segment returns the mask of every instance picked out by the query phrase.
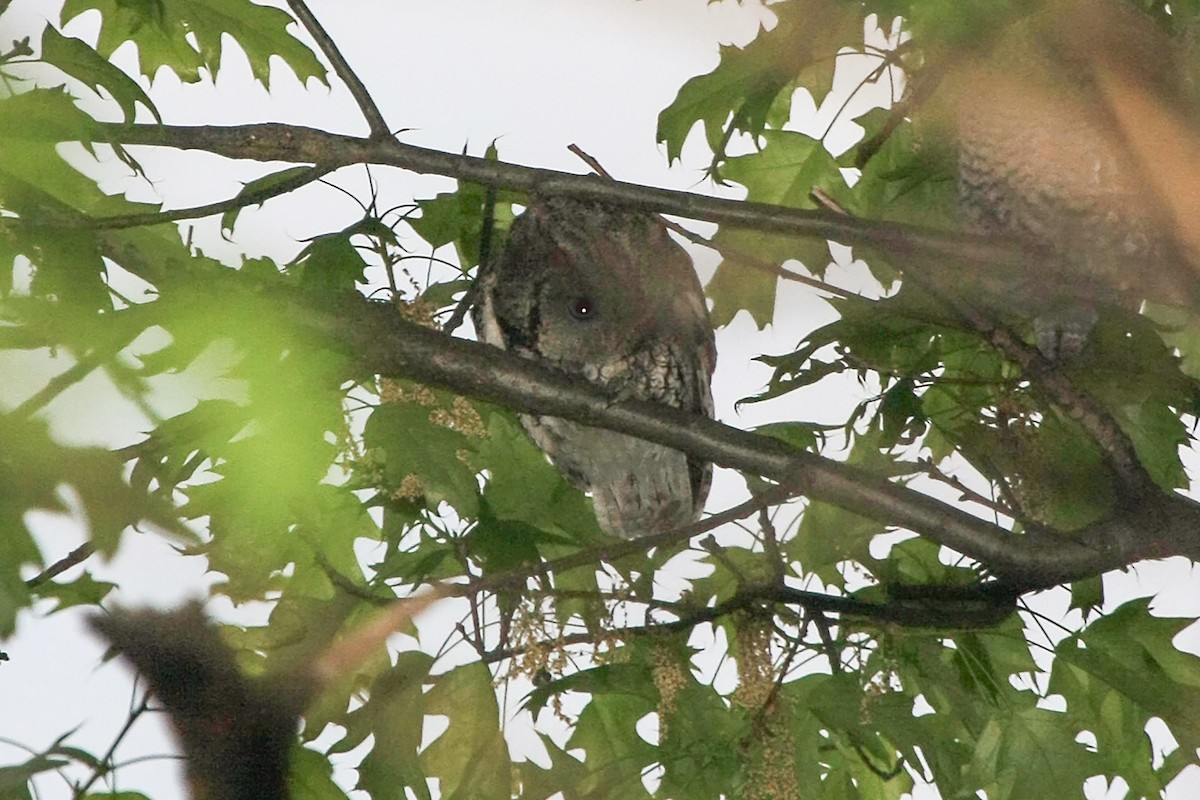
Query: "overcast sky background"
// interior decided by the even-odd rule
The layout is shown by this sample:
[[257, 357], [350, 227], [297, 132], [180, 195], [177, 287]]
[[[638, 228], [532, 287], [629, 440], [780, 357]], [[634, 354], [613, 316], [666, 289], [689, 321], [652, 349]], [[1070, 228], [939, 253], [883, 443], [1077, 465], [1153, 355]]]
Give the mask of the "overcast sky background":
[[[420, 0], [341, 3], [313, 0], [312, 7], [374, 96], [390, 126], [408, 143], [479, 154], [494, 139], [505, 161], [580, 172], [587, 168], [565, 148], [575, 142], [621, 179], [668, 187], [739, 196], [702, 178], [710, 154], [695, 130], [680, 164], [670, 168], [655, 138], [656, 118], [685, 80], [715, 67], [719, 43], [745, 43], [773, 16], [756, 4], [697, 0]], [[130, 672], [121, 664], [97, 665], [103, 650], [81, 624], [82, 615], [71, 611], [49, 617], [23, 614], [16, 637], [3, 645], [12, 660], [0, 666], [0, 737], [39, 750], [78, 725], [69, 742], [102, 754], [122, 723], [132, 692]], [[754, 355], [793, 349], [804, 333], [834, 317], [811, 289], [785, 283], [779, 287], [779, 324], [758, 333], [744, 313], [718, 335], [719, 362], [715, 388], [719, 418], [743, 428], [786, 414], [830, 423], [844, 418], [848, 405], [868, 393], [848, 378], [786, 397], [784, 407], [750, 406], [735, 414], [732, 403], [763, 385], [769, 371], [748, 360]], [[307, 90], [282, 69], [274, 74], [271, 94], [252, 82], [243, 57], [230, 47], [218, 82], [184, 86], [164, 71], [149, 89], [165, 121], [178, 125], [285, 121], [355, 134], [367, 131], [356, 107], [336, 78], [331, 92], [311, 81]], [[361, 213], [351, 199], [331, 188], [313, 187], [242, 215], [231, 244], [221, 239], [216, 219], [194, 223], [194, 237], [208, 254], [232, 260], [240, 253], [290, 259], [308, 236], [342, 227]], [[164, 154], [143, 148], [136, 151], [152, 181], [138, 181], [112, 162], [104, 167], [106, 190], [179, 208], [227, 199], [249, 180], [274, 169], [200, 154]], [[202, 595], [216, 576], [205, 575], [202, 560], [181, 558], [155, 534], [131, 533], [113, 563], [88, 567], [122, 586], [112, 599], [124, 605], [166, 605]], [[136, 440], [149, 423], [97, 375], [56, 400], [47, 410], [55, 432], [63, 441], [121, 446]], [[1161, 590], [1158, 613], [1200, 615], [1200, 594], [1191, 564], [1178, 559], [1105, 578], [1110, 602]], [[10, 408], [71, 362], [34, 355], [0, 358], [0, 406]], [[220, 359], [208, 358], [191, 374], [161, 380], [158, 412], [178, 413], [194, 403], [198, 392], [220, 394], [231, 387], [210, 384]], [[177, 763], [151, 759], [122, 770], [122, 789], [143, 789], [156, 800], [183, 800]], [[450, 179], [377, 169], [383, 206], [452, 189]], [[46, 561], [54, 561], [84, 541], [85, 529], [78, 519], [43, 515], [34, 520]], [[58, 2], [16, 0], [0, 22], [0, 43], [36, 32], [41, 19], [56, 17]], [[156, 719], [141, 719], [118, 752], [120, 761], [170, 751], [164, 729]], [[720, 474], [709, 508], [719, 510], [745, 497], [739, 480]], [[813, 119], [807, 98], [797, 97], [793, 128], [823, 130], [837, 101]], [[455, 612], [451, 607], [423, 623], [424, 645], [436, 648]], [[366, 172], [356, 167], [338, 172], [333, 181], [366, 199]], [[227, 618], [249, 621], [262, 617], [262, 606], [235, 609], [217, 600], [209, 608]], [[831, 280], [853, 290], [870, 285], [860, 268], [832, 270]], [[68, 798], [66, 783], [49, 774], [37, 782], [43, 799]], [[1174, 785], [1171, 800], [1197, 796], [1196, 769]], [[68, 27], [65, 33], [91, 39], [97, 19], [84, 17]], [[718, 259], [709, 251], [696, 251], [697, 268], [706, 280]], [[24, 760], [21, 751], [0, 741], [0, 765]], [[1065, 591], [1038, 600], [1048, 612], [1066, 608]], [[1190, 629], [1179, 641], [1188, 650], [1200, 651], [1200, 636]], [[853, 125], [841, 128], [837, 137], [848, 146], [856, 134]], [[848, 73], [839, 80], [843, 89], [856, 83]], [[1101, 781], [1088, 796], [1105, 797]], [[177, 178], [181, 159], [190, 169]], [[688, 223], [706, 234], [712, 226]]]

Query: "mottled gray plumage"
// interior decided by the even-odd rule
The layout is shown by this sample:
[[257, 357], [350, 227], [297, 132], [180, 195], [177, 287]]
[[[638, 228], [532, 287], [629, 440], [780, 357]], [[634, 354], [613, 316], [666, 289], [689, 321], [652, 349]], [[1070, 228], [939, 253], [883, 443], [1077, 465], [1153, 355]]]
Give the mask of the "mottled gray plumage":
[[[615, 398], [646, 400], [713, 416], [710, 380], [715, 363], [715, 345], [704, 296], [689, 257], [653, 216], [593, 203], [553, 198], [536, 201], [514, 224], [502, 256], [479, 271], [479, 299], [472, 314], [481, 340], [578, 376], [607, 389]], [[624, 538], [635, 538], [686, 524], [699, 517], [711, 480], [711, 467], [678, 451], [624, 435], [552, 417], [522, 415], [524, 428], [571, 482], [592, 495], [597, 518], [604, 530]]]
[[1195, 277], [1181, 261], [1169, 224], [1112, 116], [1096, 80], [1097, 70], [1109, 70], [1176, 107], [1182, 94], [1172, 71], [1169, 41], [1145, 16], [1117, 4], [1099, 0], [1032, 16], [1001, 39], [988, 62], [974, 71], [958, 102], [960, 202], [968, 228], [976, 232], [1009, 237], [1030, 248], [1049, 253], [1058, 265], [1054, 275], [1030, 275], [994, 301], [999, 307], [1032, 316], [1038, 345], [1050, 357], [1070, 355], [1082, 348], [1101, 304], [1153, 299], [1177, 303], [1190, 302], [1195, 292]]

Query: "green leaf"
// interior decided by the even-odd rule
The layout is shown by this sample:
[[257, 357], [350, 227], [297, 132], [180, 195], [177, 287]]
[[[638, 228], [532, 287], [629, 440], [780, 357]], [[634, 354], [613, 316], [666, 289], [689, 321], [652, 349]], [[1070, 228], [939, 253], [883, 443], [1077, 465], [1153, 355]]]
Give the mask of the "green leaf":
[[[177, 535], [186, 535], [169, 504], [132, 489], [125, 481], [122, 458], [99, 448], [68, 448], [55, 443], [41, 421], [26, 421], [0, 416], [0, 597], [0, 636], [11, 635], [16, 611], [28, 604], [30, 595], [19, 572], [24, 565], [41, 565], [41, 558], [25, 524], [28, 512], [36, 509], [69, 514], [70, 508], [58, 490], [63, 486], [73, 487], [79, 497], [89, 525], [90, 540], [99, 552], [111, 555], [116, 549], [121, 533], [129, 526], [148, 520]], [[86, 594], [86, 581], [78, 589]]]
[[251, 413], [245, 406], [226, 400], [203, 400], [191, 410], [162, 421], [145, 440], [136, 446], [134, 466], [130, 478], [131, 484], [143, 491], [149, 491], [151, 481], [157, 481], [159, 492], [167, 493], [192, 477], [210, 455], [222, 452], [232, 439], [250, 423]]
[[219, 434], [205, 441], [216, 480], [189, 488], [186, 514], [195, 517], [210, 515], [211, 541], [202, 548], [214, 569], [225, 573], [230, 580], [222, 589], [233, 598], [248, 598], [264, 591], [274, 571], [311, 560], [314, 548], [339, 564], [356, 537], [379, 535], [360, 502], [348, 488], [331, 486], [330, 470], [339, 453], [338, 438], [344, 431], [342, 382], [346, 366], [334, 352], [307, 345], [268, 294], [242, 289], [247, 276], [224, 269], [220, 279], [175, 284], [163, 310], [165, 326], [174, 336], [214, 338], [213, 314], [219, 314], [221, 337], [233, 340], [235, 357], [221, 379], [243, 382], [247, 424], [233, 439], [221, 444]]
[[1152, 479], [1162, 488], [1167, 491], [1188, 486], [1188, 478], [1180, 456], [1180, 448], [1187, 445], [1191, 438], [1177, 411], [1163, 404], [1149, 402], [1144, 404], [1125, 407], [1121, 416], [1122, 427], [1132, 440], [1139, 459]]
[[21, 573], [21, 568], [26, 565], [41, 565], [41, 556], [29, 532], [23, 527], [12, 526], [8, 513], [0, 514], [0, 636], [7, 637], [14, 633], [17, 613], [31, 604], [31, 593]]
[[796, 537], [788, 542], [786, 549], [789, 558], [799, 561], [804, 571], [816, 575], [827, 585], [840, 586], [845, 581], [835, 566], [844, 561], [871, 562], [869, 547], [871, 539], [887, 530], [884, 524], [826, 503], [812, 502], [804, 511]]
[[1105, 404], [1111, 410], [1124, 431], [1130, 438], [1143, 465], [1152, 478], [1164, 489], [1171, 490], [1187, 485], [1187, 478], [1180, 457], [1180, 448], [1191, 441], [1179, 413], [1191, 407], [1197, 386], [1182, 370], [1183, 363], [1170, 346], [1165, 345], [1157, 326], [1141, 315], [1114, 309], [1104, 311], [1092, 333], [1087, 349], [1068, 372], [1071, 381]]
[[313, 51], [285, 30], [294, 23], [291, 16], [282, 10], [241, 0], [68, 0], [61, 11], [64, 23], [90, 9], [100, 10], [102, 25], [96, 50], [106, 59], [125, 41], [136, 42], [140, 73], [152, 79], [161, 67], [167, 67], [185, 82], [197, 82], [202, 68], [215, 78], [220, 68], [224, 36], [228, 36], [245, 53], [255, 78], [270, 88], [270, 59], [277, 55], [302, 83], [314, 77], [327, 85], [324, 69]]
[[1075, 740], [1075, 731], [1067, 723], [1067, 715], [1031, 706], [1023, 708], [1006, 709], [988, 722], [978, 739], [974, 755], [968, 767], [978, 787], [987, 793], [989, 800], [1023, 800], [1027, 798], [1052, 796], [1066, 787], [1081, 787], [1086, 779], [1097, 772], [1096, 756]]
[[499, 710], [489, 670], [481, 662], [459, 667], [440, 677], [427, 695], [426, 714], [445, 714], [450, 720], [449, 728], [421, 754], [421, 762], [429, 775], [440, 779], [441, 797], [451, 800], [480, 799], [510, 800], [512, 794], [509, 752], [499, 725]]
[[0, 766], [0, 795], [9, 800], [28, 800], [32, 797], [28, 785], [29, 780], [41, 773], [62, 768], [68, 764], [67, 760], [40, 754], [34, 756], [24, 763], [10, 766]]
[[5, 766], [0, 766], [0, 796], [8, 800], [27, 800], [33, 796], [28, 785], [29, 780], [39, 774], [52, 770], [59, 770], [75, 761], [92, 768], [98, 769], [102, 767], [100, 760], [86, 750], [61, 744], [75, 731], [71, 730], [63, 734], [48, 748], [43, 752], [34, 754], [26, 761], [20, 764]]
[[789, 131], [770, 131], [762, 134], [764, 145], [759, 152], [730, 159], [723, 173], [725, 177], [746, 187], [749, 201], [784, 205], [796, 208], [812, 208], [816, 205], [810, 196], [814, 188], [822, 188], [828, 191], [842, 191], [844, 186], [837, 163], [821, 141], [800, 133]]
[[369, 736], [374, 736], [374, 746], [358, 767], [359, 777], [358, 788], [365, 790], [373, 797], [401, 796], [406, 788], [423, 800], [430, 800], [430, 795], [418, 753], [421, 742], [425, 707], [425, 694], [422, 689], [433, 661], [432, 657], [416, 651], [399, 653], [395, 666], [375, 679], [370, 690], [370, 701], [348, 714], [345, 723], [346, 737], [331, 748], [331, 753], [345, 753], [360, 745]]
[[[898, 798], [912, 787], [911, 779], [903, 770], [886, 782], [879, 773], [893, 772], [901, 749], [905, 758], [921, 760], [913, 748], [917, 742], [922, 748], [933, 749], [936, 738], [927, 718], [915, 719], [912, 715], [912, 698], [876, 685], [864, 687], [856, 676], [848, 674], [832, 675], [810, 674], [788, 683], [781, 690], [782, 701], [790, 716], [798, 782], [803, 786], [819, 782], [824, 787], [822, 797], [854, 798], [861, 797]], [[926, 762], [936, 758], [940, 750], [923, 756]], [[890, 739], [885, 739], [881, 729], [888, 732]]]
[[902, 378], [893, 383], [883, 394], [880, 400], [876, 418], [881, 434], [881, 447], [888, 448], [904, 444], [910, 444], [926, 430], [928, 420], [924, 412], [920, 397], [916, 394], [914, 382], [910, 379]]
[[343, 800], [347, 795], [332, 779], [332, 765], [326, 756], [297, 744], [292, 749], [289, 759], [289, 769], [288, 784], [290, 800]]
[[141, 102], [161, 125], [162, 119], [150, 98], [138, 84], [81, 40], [62, 36], [54, 27], [48, 26], [43, 30], [42, 55], [44, 60], [97, 91], [102, 88], [108, 92], [122, 109], [126, 123], [132, 123], [136, 116], [136, 105]]
[[456, 304], [456, 300], [469, 290], [473, 281], [466, 279], [458, 279], [443, 282], [430, 284], [421, 295], [421, 299], [439, 310]]
[[62, 87], [50, 89], [38, 88], [4, 97], [0, 102], [0, 138], [48, 143], [56, 143], [62, 141], [92, 141], [96, 128], [95, 121], [78, 107], [72, 98]]
[[542, 710], [551, 697], [570, 691], [582, 692], [599, 695], [628, 694], [653, 702], [658, 700], [658, 692], [653, 688], [651, 670], [643, 663], [617, 663], [603, 665], [579, 671], [543, 684], [535, 688], [525, 699], [524, 708], [535, 716]]
[[[886, 531], [888, 526], [881, 522], [823, 502], [811, 502], [804, 510], [796, 536], [784, 546], [787, 557], [799, 560], [804, 570], [816, 574], [827, 584], [842, 585], [843, 577], [836, 567], [840, 562], [851, 560], [867, 567], [876, 563], [870, 552], [870, 544], [875, 536]], [[879, 430], [857, 435], [847, 462], [878, 475], [903, 475], [913, 471], [913, 467], [898, 460], [884, 450]]]
[[[97, 127], [92, 119], [77, 108], [68, 94], [61, 89], [35, 89], [0, 99], [0, 200], [6, 209], [30, 218], [43, 219], [48, 215], [70, 216], [75, 212], [99, 216], [157, 211], [158, 205], [129, 202], [124, 197], [106, 195], [97, 187], [96, 182], [67, 163], [58, 153], [57, 143], [78, 141], [88, 146], [98, 139]], [[20, 232], [43, 246], [53, 245], [53, 237], [65, 233], [61, 228], [36, 229], [36, 228]], [[87, 231], [70, 231], [78, 235]]]
[[577, 489], [566, 483], [560, 471], [553, 467], [520, 427], [511, 412], [494, 410], [487, 417], [487, 434], [476, 444], [477, 466], [488, 471], [490, 477], [483, 493], [483, 497], [492, 516], [498, 520], [523, 523], [565, 541], [572, 541], [584, 544], [602, 541], [605, 537], [597, 524], [590, 500]]
[[729, 600], [745, 583], [759, 583], [765, 580], [769, 570], [763, 553], [739, 547], [721, 547], [719, 556], [713, 555], [707, 556], [702, 563], [710, 565], [713, 569], [712, 574], [695, 580], [692, 585], [692, 594], [699, 603], [706, 604], [710, 602], [719, 604]]
[[796, 421], [792, 422], [769, 423], [754, 428], [753, 432], [783, 441], [799, 450], [807, 450], [813, 452], [819, 452], [825, 441], [827, 431], [832, 430], [836, 426], [831, 426]]
[[550, 737], [539, 733], [539, 739], [549, 755], [551, 762], [550, 768], [543, 769], [532, 761], [525, 761], [515, 764], [520, 779], [519, 796], [531, 800], [544, 800], [560, 793], [571, 800], [579, 796], [573, 789], [583, 781], [587, 774], [587, 769], [582, 762], [559, 747]]
[[1140, 599], [1128, 602], [1104, 617], [1098, 618], [1081, 633], [1064, 639], [1057, 647], [1048, 690], [1065, 696], [1069, 713], [1096, 734], [1099, 754], [1110, 759], [1140, 740], [1144, 726], [1151, 717], [1160, 717], [1168, 726], [1182, 748], [1192, 753], [1200, 744], [1200, 657], [1177, 650], [1172, 640], [1194, 620], [1161, 618], [1149, 615], [1149, 599]]
[[915, 537], [894, 545], [890, 549], [887, 557], [874, 571], [882, 584], [895, 583], [905, 586], [962, 586], [977, 583], [978, 575], [969, 569], [944, 564], [941, 559], [941, 546], [927, 538]]
[[[434, 249], [453, 243], [460, 264], [464, 269], [479, 262], [481, 251], [481, 240], [485, 215], [488, 211], [488, 189], [482, 185], [468, 182], [460, 182], [456, 191], [440, 193], [433, 198], [418, 201], [421, 216], [406, 220], [412, 229]], [[515, 192], [496, 191], [494, 208], [489, 209], [494, 216], [496, 242], [492, 242], [492, 252], [497, 253], [501, 233], [508, 229], [515, 216], [512, 210], [512, 202], [526, 202], [523, 196]], [[486, 150], [483, 157], [489, 160], [497, 160], [499, 154], [493, 142]]]
[[[710, 318], [717, 327], [728, 324], [740, 309], [748, 311], [761, 329], [773, 319], [778, 274], [774, 270], [786, 261], [799, 259], [813, 274], [821, 274], [831, 259], [825, 239], [764, 234], [756, 231], [729, 230], [723, 227], [710, 243], [724, 257], [705, 290], [713, 302]], [[730, 159], [724, 171], [725, 177], [747, 187], [749, 201], [808, 208], [814, 205], [810, 195], [815, 187], [841, 186], [842, 181], [835, 161], [820, 142], [802, 134], [783, 131], [772, 131], [762, 134], [766, 145], [761, 152]]]
[[[391, 578], [399, 578], [408, 583], [420, 583], [429, 580], [444, 579], [461, 574], [462, 568], [457, 558], [458, 543], [441, 537], [433, 537], [419, 527], [419, 540], [416, 546], [409, 544], [405, 550], [396, 549], [389, 552], [386, 558], [374, 566], [379, 574]], [[407, 528], [390, 537], [388, 541], [395, 541], [405, 537], [408, 532]], [[390, 519], [398, 515], [390, 512], [385, 519], [384, 532], [388, 532]]]
[[480, 562], [483, 574], [494, 574], [539, 564], [538, 541], [549, 538], [544, 533], [526, 523], [495, 519], [484, 505], [477, 523], [468, 536], [469, 554]]
[[917, 133], [911, 124], [904, 124], [892, 133], [885, 143], [866, 165], [850, 191], [838, 193], [838, 198], [856, 215], [874, 219], [888, 219], [943, 228], [956, 227], [959, 215], [956, 182], [956, 152], [951, 143], [928, 132]]
[[689, 677], [686, 683], [673, 699], [673, 707], [660, 722], [660, 730], [664, 732], [659, 750], [664, 772], [661, 790], [666, 796], [715, 799], [732, 796], [743, 764], [742, 744], [750, 731], [750, 719], [739, 709], [731, 708], [711, 686], [701, 684]]
[[40, 240], [34, 262], [38, 266], [31, 285], [31, 293], [37, 296], [54, 298], [98, 311], [111, 310], [112, 304], [106, 279], [107, 268], [100, 252], [99, 242], [94, 232], [79, 230], [61, 230]]
[[1085, 620], [1093, 613], [1098, 611], [1102, 608], [1105, 596], [1102, 577], [1095, 577], [1075, 581], [1070, 584], [1071, 597], [1070, 610], [1082, 610]]
[[38, 585], [33, 592], [38, 596], [44, 598], [51, 598], [58, 601], [50, 613], [81, 605], [97, 605], [118, 585], [105, 581], [97, 581], [89, 573], [85, 573], [78, 578], [68, 583], [51, 581]]
[[786, 108], [777, 107], [777, 99], [797, 82], [809, 87], [818, 98], [826, 91], [832, 76], [835, 55], [842, 45], [861, 45], [862, 30], [861, 17], [827, 0], [798, 0], [773, 8], [779, 18], [776, 27], [769, 32], [763, 32], [745, 48], [722, 45], [720, 65], [710, 73], [693, 78], [685, 83], [674, 100], [659, 116], [656, 140], [666, 144], [668, 159], [671, 163], [679, 158], [685, 139], [696, 122], [702, 123], [715, 163], [724, 159], [724, 143], [727, 138], [727, 123], [735, 129], [757, 135], [763, 132], [769, 119], [786, 119]]
[[448, 502], [463, 516], [475, 517], [479, 516], [479, 488], [476, 478], [476, 470], [459, 455], [473, 447], [474, 440], [452, 426], [433, 421], [453, 409], [452, 394], [440, 392], [429, 392], [429, 403], [418, 400], [390, 402], [382, 405], [373, 412], [364, 429], [364, 441], [368, 447], [379, 449], [383, 455], [384, 485], [395, 489], [402, 486], [411, 475], [418, 481], [427, 507], [435, 511], [440, 502]]
[[319, 294], [334, 294], [354, 291], [356, 284], [365, 282], [366, 262], [350, 239], [358, 231], [350, 229], [316, 237], [306, 245], [289, 266], [290, 271], [299, 275], [302, 285]]
[[575, 797], [621, 800], [650, 797], [642, 782], [642, 772], [658, 758], [657, 750], [640, 737], [635, 727], [638, 720], [656, 709], [655, 704], [645, 698], [626, 694], [595, 695], [581, 713], [567, 747], [584, 749], [588, 775], [573, 787]]
[[772, 274], [751, 270], [726, 260], [721, 263], [705, 288], [706, 295], [712, 300], [710, 318], [713, 326], [719, 328], [730, 324], [738, 312], [745, 310], [749, 313], [757, 328], [762, 329], [773, 320], [774, 314], [777, 277]]

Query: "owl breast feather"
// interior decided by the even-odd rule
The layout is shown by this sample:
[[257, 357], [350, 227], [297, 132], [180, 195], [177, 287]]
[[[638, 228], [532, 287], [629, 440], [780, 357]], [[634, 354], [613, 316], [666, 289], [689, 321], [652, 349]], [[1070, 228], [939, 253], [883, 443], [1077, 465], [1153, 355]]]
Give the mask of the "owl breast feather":
[[[523, 414], [520, 419], [527, 432], [573, 485], [591, 493], [600, 527], [627, 540], [680, 527], [698, 520], [711, 483], [712, 464], [687, 456], [679, 451], [629, 436], [553, 417]], [[713, 416], [710, 387], [686, 356], [663, 343], [655, 343], [622, 359], [612, 359], [601, 365], [582, 365], [580, 375], [612, 392], [615, 399], [645, 400]]]

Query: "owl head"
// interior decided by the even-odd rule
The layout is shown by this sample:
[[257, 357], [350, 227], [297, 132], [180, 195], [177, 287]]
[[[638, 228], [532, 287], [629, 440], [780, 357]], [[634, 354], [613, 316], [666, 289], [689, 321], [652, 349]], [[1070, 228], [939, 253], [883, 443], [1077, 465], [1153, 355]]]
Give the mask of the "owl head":
[[652, 215], [579, 200], [552, 198], [535, 201], [513, 224], [507, 245], [500, 258], [481, 273], [481, 294], [490, 308], [476, 323], [483, 323], [479, 334], [486, 341], [568, 367], [574, 364], [594, 364], [632, 352], [648, 342], [663, 341], [677, 346], [711, 350], [712, 334], [700, 285], [686, 251], [670, 238], [665, 227]]

